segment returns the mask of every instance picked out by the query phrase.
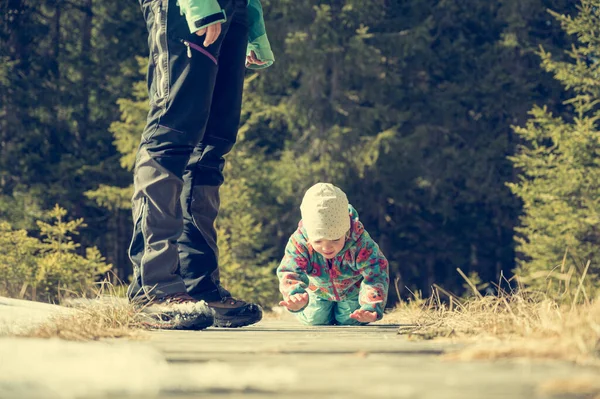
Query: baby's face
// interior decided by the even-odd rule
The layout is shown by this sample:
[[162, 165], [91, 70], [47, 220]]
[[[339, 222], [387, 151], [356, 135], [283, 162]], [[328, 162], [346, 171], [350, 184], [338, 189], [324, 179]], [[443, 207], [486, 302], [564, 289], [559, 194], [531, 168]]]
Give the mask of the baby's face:
[[345, 235], [340, 238], [335, 240], [326, 240], [324, 239], [312, 241], [312, 239], [310, 242], [314, 249], [316, 251], [322, 255], [327, 259], [331, 259], [335, 257], [343, 248], [345, 244]]

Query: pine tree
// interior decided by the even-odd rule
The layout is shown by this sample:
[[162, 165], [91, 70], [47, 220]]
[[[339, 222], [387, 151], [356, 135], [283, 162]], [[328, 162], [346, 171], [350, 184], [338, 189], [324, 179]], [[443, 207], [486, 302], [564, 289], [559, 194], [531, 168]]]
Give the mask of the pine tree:
[[[10, 221], [13, 226], [33, 229], [42, 209], [48, 209], [58, 202], [76, 217], [83, 217], [89, 223], [81, 233], [80, 240], [83, 246], [97, 245], [118, 265], [125, 263], [124, 248], [119, 245], [124, 235], [123, 213], [112, 213], [86, 198], [83, 193], [102, 183], [113, 186], [124, 186], [130, 182], [130, 174], [120, 168], [109, 127], [117, 110], [116, 100], [122, 96], [122, 89], [138, 78], [135, 56], [146, 52], [145, 44], [139, 40], [145, 28], [136, 3], [113, 0], [100, 1], [96, 0], [52, 1], [8, 0], [0, 3], [0, 137], [0, 219]], [[133, 69], [133, 74], [121, 73]]]
[[37, 220], [40, 239], [31, 236], [23, 229], [14, 229], [8, 222], [0, 222], [0, 295], [14, 297], [43, 300], [54, 303], [64, 297], [93, 294], [96, 279], [111, 269], [112, 265], [106, 263], [104, 258], [96, 247], [87, 247], [84, 255], [77, 254], [80, 247], [73, 239], [85, 225], [82, 219], [66, 220], [67, 210], [56, 206], [43, 217], [49, 221]]
[[592, 286], [599, 289], [600, 221], [600, 135], [598, 123], [600, 116], [600, 64], [597, 57], [600, 52], [600, 0], [581, 0], [576, 17], [552, 13], [561, 23], [564, 30], [577, 38], [577, 42], [568, 53], [569, 61], [556, 60], [549, 51], [541, 50], [542, 68], [551, 73], [564, 87], [570, 98], [564, 103], [568, 105], [567, 111], [560, 115], [553, 113], [546, 107], [534, 107], [525, 126], [515, 128], [516, 133], [526, 141], [512, 159], [521, 172], [519, 182], [511, 185], [512, 191], [521, 198], [524, 204], [524, 211], [519, 229], [518, 250], [523, 255], [519, 262], [519, 273], [527, 283], [535, 287], [545, 289], [552, 294], [570, 294], [568, 287], [577, 287], [582, 275], [588, 271], [584, 286], [588, 295], [593, 295]]
[[[549, 73], [540, 73], [536, 51], [539, 45], [560, 57], [571, 40], [546, 11], [546, 7], [569, 14], [576, 4], [570, 0], [440, 1], [288, 0], [264, 2], [266, 24], [277, 58], [276, 64], [263, 72], [248, 72], [240, 139], [228, 159], [225, 204], [219, 223], [231, 265], [259, 265], [260, 274], [279, 260], [286, 242], [300, 216], [298, 207], [303, 191], [318, 180], [328, 180], [342, 187], [360, 212], [363, 221], [391, 261], [394, 278], [401, 277], [398, 286], [427, 291], [434, 281], [454, 290], [462, 287], [456, 266], [486, 282], [514, 268], [514, 229], [521, 205], [504, 184], [515, 179], [516, 171], [508, 160], [520, 139], [509, 126], [523, 124], [533, 103], [545, 103], [554, 115], [562, 115], [561, 102], [567, 95]], [[0, 219], [10, 220], [14, 227], [32, 229], [41, 211], [61, 202], [74, 216], [89, 221], [80, 237], [81, 243], [98, 245], [115, 266], [120, 277], [127, 278], [129, 267], [126, 250], [130, 233], [129, 199], [133, 159], [146, 114], [146, 90], [136, 57], [147, 54], [143, 19], [135, 2], [86, 0], [54, 1], [9, 0], [0, 4]], [[236, 219], [261, 230], [240, 237]]]
[[[468, 273], [478, 273], [483, 281], [495, 280], [502, 271], [508, 274], [514, 265], [513, 229], [521, 206], [504, 184], [515, 176], [507, 155], [513, 154], [517, 141], [509, 125], [522, 121], [533, 103], [557, 92], [555, 81], [531, 68], [538, 44], [562, 46], [566, 42], [557, 26], [548, 23], [543, 3], [537, 0], [496, 2], [456, 1], [367, 2], [347, 0], [325, 4], [315, 1], [291, 2], [266, 2], [266, 15], [275, 17], [267, 23], [274, 32], [276, 53], [280, 53], [277, 67], [252, 83], [245, 105], [248, 114], [246, 138], [265, 150], [277, 176], [272, 194], [279, 206], [273, 227], [282, 249], [299, 216], [298, 208], [303, 190], [318, 180], [328, 180], [342, 187], [359, 211], [366, 226], [391, 261], [393, 277], [402, 279], [398, 285], [428, 291], [434, 282], [459, 291], [463, 282], [455, 270], [458, 266]], [[551, 4], [561, 10], [570, 8], [570, 2], [558, 0]]]

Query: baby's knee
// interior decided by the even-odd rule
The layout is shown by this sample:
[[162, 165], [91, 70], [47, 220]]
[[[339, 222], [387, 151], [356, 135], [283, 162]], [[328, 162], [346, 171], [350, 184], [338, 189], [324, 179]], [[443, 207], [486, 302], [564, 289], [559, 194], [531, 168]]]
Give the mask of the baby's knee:
[[306, 314], [304, 311], [296, 315], [298, 319], [302, 324], [309, 326], [330, 325], [332, 324], [332, 318], [330, 314], [323, 312], [314, 313]]

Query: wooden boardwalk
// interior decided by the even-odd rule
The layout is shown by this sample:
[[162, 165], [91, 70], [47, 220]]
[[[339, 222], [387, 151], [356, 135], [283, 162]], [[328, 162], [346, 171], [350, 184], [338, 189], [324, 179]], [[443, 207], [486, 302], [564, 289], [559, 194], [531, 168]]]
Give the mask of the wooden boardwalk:
[[305, 327], [290, 321], [266, 320], [255, 326], [235, 330], [211, 329], [201, 332], [153, 332], [148, 343], [164, 354], [170, 365], [189, 378], [201, 380], [205, 378], [205, 383], [195, 382], [169, 392], [164, 392], [162, 397], [195, 398], [201, 393], [203, 398], [253, 398], [266, 397], [297, 398], [360, 398], [471, 399], [496, 398], [525, 399], [548, 397], [537, 392], [541, 382], [582, 374], [582, 370], [569, 364], [557, 362], [515, 361], [497, 362], [452, 362], [441, 359], [440, 354], [458, 347], [431, 341], [412, 342], [396, 334], [397, 326], [335, 327]]
[[37, 324], [53, 314], [72, 311], [61, 307], [0, 298], [0, 399], [25, 398], [50, 398], [71, 399], [94, 398], [128, 399], [257, 398], [383, 398], [430, 399], [541, 399], [586, 398], [590, 396], [550, 396], [539, 391], [541, 384], [551, 381], [599, 375], [598, 369], [589, 369], [562, 362], [523, 360], [484, 362], [457, 362], [444, 360], [442, 354], [460, 348], [456, 345], [438, 341], [411, 341], [397, 334], [397, 325], [373, 325], [362, 327], [304, 327], [284, 313], [281, 320], [267, 319], [256, 325], [240, 329], [210, 329], [203, 331], [154, 331], [145, 333], [139, 341], [116, 340], [82, 343], [53, 340], [14, 338], [9, 336], [25, 327]]

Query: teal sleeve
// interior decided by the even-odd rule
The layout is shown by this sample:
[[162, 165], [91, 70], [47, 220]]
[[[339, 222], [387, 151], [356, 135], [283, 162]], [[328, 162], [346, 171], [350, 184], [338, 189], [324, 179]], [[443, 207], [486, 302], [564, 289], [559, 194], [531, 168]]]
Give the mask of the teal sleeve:
[[225, 10], [222, 10], [217, 0], [178, 0], [178, 4], [180, 8], [181, 12], [185, 16], [190, 32], [193, 33], [203, 28], [216, 23], [222, 23], [227, 21]]
[[266, 32], [262, 7], [260, 0], [248, 0], [248, 7], [249, 31], [249, 41], [247, 51], [248, 56], [252, 52], [254, 52], [257, 59], [267, 63], [263, 65], [248, 65], [248, 69], [262, 69], [271, 66], [275, 60]]
[[277, 274], [279, 281], [279, 289], [285, 301], [291, 296], [297, 294], [304, 294], [309, 283], [308, 276], [306, 272], [309, 264], [308, 251], [297, 232], [289, 240], [285, 250], [285, 254], [277, 270]]
[[356, 265], [363, 277], [360, 288], [359, 299], [360, 309], [377, 313], [377, 320], [381, 319], [383, 316], [389, 288], [389, 282], [388, 261], [381, 252], [378, 245], [373, 241], [368, 232], [364, 231], [359, 240], [360, 244], [357, 253]]

